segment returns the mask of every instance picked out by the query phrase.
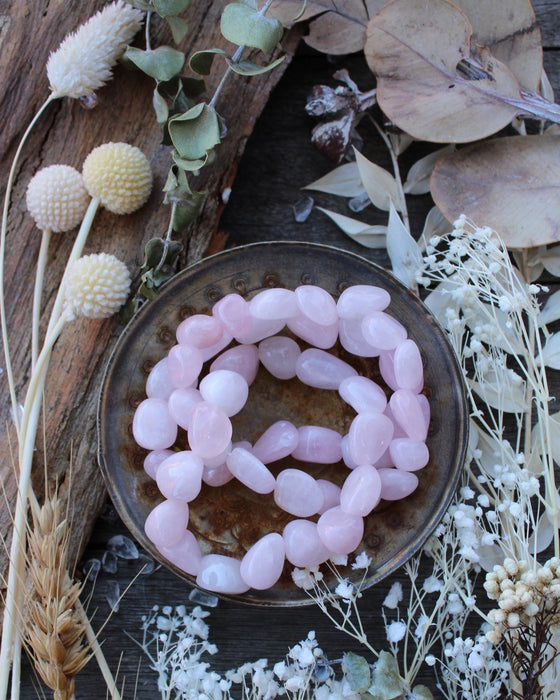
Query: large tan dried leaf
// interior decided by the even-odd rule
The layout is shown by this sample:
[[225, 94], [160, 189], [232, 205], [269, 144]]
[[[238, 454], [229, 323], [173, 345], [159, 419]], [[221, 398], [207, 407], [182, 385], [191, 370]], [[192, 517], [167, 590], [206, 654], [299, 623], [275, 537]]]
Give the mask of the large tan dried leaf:
[[463, 12], [447, 0], [391, 0], [368, 24], [367, 38], [364, 51], [369, 65], [378, 78], [377, 99], [382, 109], [399, 127], [416, 138], [443, 143], [473, 141], [494, 133], [509, 123], [518, 112], [518, 108], [506, 102], [520, 100], [519, 86], [512, 72], [486, 50], [471, 44], [472, 27]]
[[431, 183], [431, 191], [436, 204], [450, 222], [463, 213], [480, 225], [488, 225], [498, 232], [509, 248], [525, 248], [553, 243], [560, 241], [560, 136], [513, 136], [471, 145], [444, 157], [436, 164]]

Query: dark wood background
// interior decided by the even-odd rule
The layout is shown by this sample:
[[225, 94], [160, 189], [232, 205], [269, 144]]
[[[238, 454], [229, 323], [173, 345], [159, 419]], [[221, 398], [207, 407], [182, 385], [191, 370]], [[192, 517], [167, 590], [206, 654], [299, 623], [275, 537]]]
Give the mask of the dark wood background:
[[[374, 80], [360, 55], [331, 60], [304, 48], [298, 52], [275, 88], [253, 130], [253, 122], [260, 111], [256, 87], [244, 95], [248, 117], [240, 133], [235, 131], [235, 117], [231, 120], [237, 151], [229, 154], [229, 169], [215, 188], [217, 192], [233, 182], [232, 194], [218, 226], [228, 246], [274, 239], [318, 241], [349, 249], [381, 264], [388, 263], [383, 251], [368, 251], [349, 240], [321, 212], [313, 211], [306, 223], [295, 223], [291, 206], [303, 195], [300, 188], [329, 171], [332, 166], [308, 141], [313, 122], [304, 111], [306, 98], [314, 84], [336, 85], [331, 76], [337, 68], [346, 67], [363, 91], [374, 86]], [[150, 111], [150, 89], [143, 86], [141, 78], [118, 74], [116, 82], [104, 90], [99, 114], [84, 115], [77, 106], [64, 102], [57, 109], [57, 126], [49, 116], [30, 146], [23, 164], [27, 178], [41, 163], [68, 162], [77, 166], [88, 151], [75, 131], [97, 125], [85, 141], [140, 139], [151, 153], [160, 181], [166, 168], [167, 151], [158, 147], [153, 121], [146, 121]], [[102, 3], [96, 2], [79, 16], [75, 8], [67, 15], [63, 2], [46, 1], [32, 4], [3, 3], [12, 23], [0, 24], [0, 75], [4, 89], [2, 113], [5, 124], [1, 153], [5, 165], [13, 152], [16, 135], [46, 93], [42, 69], [45, 53], [46, 28], [55, 29], [57, 17], [64, 27], [55, 35], [59, 38]], [[361, 651], [349, 638], [333, 630], [328, 620], [313, 606], [295, 609], [261, 609], [221, 600], [209, 618], [211, 640], [217, 644], [221, 653], [211, 661], [219, 671], [263, 656], [275, 663], [312, 628], [331, 659], [339, 659], [345, 650]], [[141, 618], [155, 605], [173, 605], [186, 602], [191, 588], [163, 568], [138, 578], [101, 634], [104, 650], [114, 672], [119, 666], [119, 679], [126, 679], [125, 698], [132, 698], [138, 669], [137, 698], [157, 698], [157, 677], [127, 634], [140, 638]], [[80, 326], [67, 342], [72, 349], [70, 362], [54, 357], [54, 375], [65, 379], [67, 388], [53, 395], [58, 414], [76, 424], [93, 421], [102, 363], [94, 356], [92, 381], [80, 383], [77, 342], [85, 342], [89, 353], [94, 342], [112, 346], [121, 328], [105, 323], [93, 333]], [[118, 226], [120, 233], [110, 252], [128, 252], [126, 257], [139, 263], [143, 241], [159, 232], [166, 215], [154, 214], [159, 204], [153, 195], [147, 214], [140, 212], [122, 225], [103, 215], [96, 226], [111, 232]], [[545, 67], [558, 97], [560, 93], [560, 22], [558, 1], [537, 0], [533, 3], [543, 34]], [[37, 247], [21, 247], [12, 237], [8, 273], [14, 307], [27, 300], [31, 263]], [[98, 628], [110, 611], [103, 592], [111, 580], [118, 580], [124, 590], [140, 566], [120, 560], [118, 574], [100, 573], [89, 607], [96, 611], [95, 624]], [[127, 533], [108, 503], [94, 526], [82, 561], [103, 555], [108, 538], [117, 533]], [[371, 639], [382, 647], [385, 637], [378, 610], [392, 582], [384, 582], [364, 594], [361, 603], [362, 617]], [[78, 678], [76, 698], [105, 699], [105, 687], [93, 660]], [[364, 126], [365, 154], [388, 169], [391, 161], [376, 133]], [[409, 208], [415, 233], [419, 232], [432, 201], [427, 197], [409, 197]], [[43, 694], [28, 664], [24, 665], [21, 696], [26, 700]], [[414, 144], [402, 158], [403, 175], [413, 162], [433, 148], [425, 144]], [[351, 215], [344, 200], [310, 192], [316, 203]], [[26, 179], [20, 179], [12, 225], [20, 225], [23, 218], [22, 194]], [[17, 344], [20, 386], [25, 382], [25, 361], [21, 358], [25, 337], [23, 333]], [[13, 63], [19, 52], [27, 52], [27, 71], [14, 75]], [[369, 208], [358, 216], [372, 223], [383, 223], [386, 215]], [[80, 457], [93, 460], [94, 440], [90, 431]], [[119, 98], [120, 90], [135, 89], [131, 112]], [[58, 454], [72, 437], [64, 432], [52, 448]], [[419, 680], [434, 688], [433, 672], [426, 667]], [[104, 495], [101, 488], [90, 508], [98, 511]], [[9, 456], [3, 439], [3, 470], [9, 471]], [[65, 244], [58, 243], [53, 253], [59, 265]], [[241, 100], [233, 95], [246, 80], [240, 78], [230, 93], [238, 106]], [[198, 26], [213, 20], [204, 12]], [[239, 163], [239, 155], [251, 130], [245, 153]], [[214, 236], [213, 245], [220, 248], [224, 239]], [[24, 46], [28, 36], [36, 54]], [[103, 236], [96, 232], [93, 243], [99, 243]], [[87, 503], [87, 489], [84, 485], [83, 501]]]

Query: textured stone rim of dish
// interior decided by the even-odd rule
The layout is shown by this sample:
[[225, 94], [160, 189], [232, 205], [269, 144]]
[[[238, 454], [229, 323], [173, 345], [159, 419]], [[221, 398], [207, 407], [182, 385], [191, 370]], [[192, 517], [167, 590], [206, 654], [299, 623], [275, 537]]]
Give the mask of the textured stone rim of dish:
[[[430, 462], [418, 475], [421, 483], [415, 493], [402, 501], [383, 503], [367, 517], [364, 539], [358, 551], [365, 551], [374, 559], [363, 587], [368, 588], [393, 572], [418, 551], [439, 522], [453, 497], [465, 457], [468, 437], [468, 414], [463, 380], [455, 355], [442, 329], [421, 302], [386, 270], [355, 254], [334, 247], [312, 243], [279, 241], [249, 244], [213, 255], [179, 273], [162, 288], [157, 298], [144, 305], [121, 334], [106, 368], [98, 408], [99, 462], [110, 495], [117, 511], [136, 540], [159, 562], [193, 585], [195, 580], [164, 559], [144, 534], [143, 523], [149, 511], [161, 498], [154, 482], [145, 474], [142, 465], [146, 452], [136, 445], [130, 432], [134, 409], [145, 396], [145, 380], [150, 369], [175, 344], [174, 331], [180, 320], [194, 313], [209, 313], [214, 302], [230, 291], [249, 297], [262, 288], [280, 286], [293, 289], [300, 284], [318, 284], [337, 297], [346, 287], [355, 284], [378, 284], [388, 290], [392, 299], [389, 311], [399, 319], [421, 348], [425, 367], [425, 390], [431, 405], [432, 415], [427, 442], [430, 452]], [[271, 497], [257, 497], [235, 480], [218, 489], [205, 488], [191, 506], [191, 522], [204, 550], [242, 557], [243, 551], [272, 528], [279, 532], [291, 517], [276, 508]], [[234, 420], [234, 440], [255, 439], [266, 426], [282, 417], [300, 425], [312, 422], [346, 432], [355, 412], [342, 403], [337, 393], [303, 387], [297, 379], [284, 382], [272, 378], [261, 366], [245, 409]], [[289, 573], [293, 567], [287, 562], [280, 583], [266, 591], [251, 590], [242, 595], [221, 597], [254, 605], [291, 606], [311, 603], [307, 594], [292, 583]], [[351, 356], [337, 344], [331, 351], [352, 362], [361, 374], [379, 379], [377, 361]], [[303, 465], [314, 477], [333, 478], [347, 474], [345, 465]], [[273, 465], [275, 473], [296, 463], [288, 458]], [[363, 574], [347, 568], [343, 575], [357, 582]], [[329, 585], [336, 583], [333, 575], [324, 572]], [[275, 412], [278, 402], [283, 402], [281, 414]]]

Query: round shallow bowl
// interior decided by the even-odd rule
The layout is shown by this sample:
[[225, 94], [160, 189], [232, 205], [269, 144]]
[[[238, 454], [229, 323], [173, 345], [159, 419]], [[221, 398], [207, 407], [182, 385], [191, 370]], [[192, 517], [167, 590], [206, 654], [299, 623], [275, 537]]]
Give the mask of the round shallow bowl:
[[[431, 420], [427, 442], [430, 453], [430, 463], [418, 473], [420, 485], [410, 497], [396, 502], [383, 502], [366, 518], [364, 538], [358, 552], [364, 551], [373, 559], [364, 586], [370, 586], [388, 575], [418, 551], [444, 514], [454, 493], [466, 452], [468, 420], [462, 377], [453, 352], [441, 328], [418, 299], [386, 271], [363, 258], [343, 250], [316, 244], [293, 242], [267, 242], [240, 247], [209, 257], [180, 273], [164, 286], [157, 298], [143, 306], [121, 335], [107, 367], [100, 398], [98, 418], [100, 464], [115, 508], [134, 537], [154, 558], [193, 584], [195, 580], [164, 560], [144, 534], [144, 522], [151, 509], [162, 499], [154, 481], [142, 469], [147, 452], [135, 443], [131, 429], [135, 408], [145, 397], [145, 384], [149, 371], [175, 344], [175, 330], [180, 321], [195, 313], [209, 314], [215, 302], [232, 291], [249, 298], [263, 288], [282, 287], [293, 289], [302, 284], [317, 284], [336, 297], [348, 286], [359, 284], [380, 285], [392, 295], [388, 311], [402, 323], [422, 351], [425, 375], [424, 391], [431, 404]], [[275, 506], [272, 495], [256, 495], [235, 479], [219, 489], [204, 485], [200, 496], [190, 504], [190, 528], [197, 537], [203, 552], [226, 554], [240, 558], [265, 533], [281, 530], [292, 517]], [[254, 442], [269, 425], [280, 419], [291, 420], [296, 426], [310, 424], [332, 428], [346, 435], [355, 413], [335, 392], [310, 388], [295, 380], [281, 381], [274, 378], [261, 366], [244, 409], [232, 419], [234, 431], [233, 439]], [[253, 604], [289, 606], [309, 603], [309, 597], [291, 581], [291, 566], [288, 562], [278, 583], [268, 591], [250, 591], [234, 599]], [[331, 351], [353, 365], [359, 373], [381, 382], [376, 358], [368, 359], [351, 356], [337, 343]], [[341, 484], [349, 471], [342, 462], [335, 465], [303, 465], [310, 474]], [[290, 457], [270, 465], [274, 473], [296, 464]], [[345, 575], [358, 581], [364, 572], [348, 569]], [[187, 449], [186, 434], [179, 432], [178, 447]], [[334, 576], [325, 570], [326, 583], [334, 585]]]

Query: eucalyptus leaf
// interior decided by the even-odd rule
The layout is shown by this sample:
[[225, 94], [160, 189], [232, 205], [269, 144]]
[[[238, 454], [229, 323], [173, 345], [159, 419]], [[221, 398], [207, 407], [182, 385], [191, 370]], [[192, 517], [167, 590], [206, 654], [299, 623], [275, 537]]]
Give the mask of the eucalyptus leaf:
[[188, 25], [186, 21], [179, 17], [169, 16], [166, 20], [172, 33], [173, 39], [176, 44], [178, 44], [184, 39], [188, 32]]
[[207, 192], [192, 192], [189, 197], [177, 204], [173, 212], [172, 221], [172, 227], [174, 231], [179, 232], [186, 231], [195, 218], [197, 217], [201, 210], [207, 195]]
[[391, 203], [400, 211], [403, 209], [403, 205], [397, 183], [394, 177], [386, 170], [374, 163], [370, 161], [358, 151], [354, 149], [357, 164], [363, 185], [374, 206], [385, 211], [389, 211]]
[[153, 0], [153, 4], [156, 11], [160, 16], [165, 18], [179, 14], [185, 10], [189, 4], [189, 0]]
[[365, 247], [372, 249], [386, 248], [386, 239], [387, 227], [380, 225], [369, 225], [365, 223], [323, 208], [317, 207], [318, 210], [324, 213], [346, 234], [356, 242]]
[[381, 651], [372, 673], [372, 683], [369, 691], [375, 700], [395, 700], [403, 695], [403, 687], [399, 672], [397, 661], [393, 655], [385, 651]]
[[212, 67], [214, 56], [219, 55], [225, 57], [229, 57], [229, 54], [225, 51], [218, 48], [209, 49], [196, 52], [190, 57], [189, 64], [190, 68], [195, 72], [201, 75], [209, 75]]
[[442, 156], [454, 150], [454, 145], [452, 144], [435, 151], [415, 162], [410, 169], [403, 187], [405, 193], [415, 195], [430, 193], [430, 178], [434, 169], [437, 160]]
[[410, 700], [434, 700], [434, 696], [428, 687], [420, 684], [413, 687], [412, 691], [412, 695]]
[[371, 674], [369, 664], [365, 658], [352, 652], [348, 652], [343, 655], [343, 664], [345, 671], [345, 678], [349, 685], [351, 690], [355, 693], [359, 693], [366, 690], [369, 686], [371, 681]]
[[125, 57], [133, 62], [138, 68], [151, 77], [159, 81], [168, 81], [179, 73], [184, 65], [185, 57], [183, 53], [169, 46], [161, 46], [153, 50], [146, 51], [130, 46], [126, 48]]
[[248, 60], [243, 60], [236, 62], [227, 58], [226, 60], [232, 71], [240, 75], [249, 76], [261, 75], [272, 70], [282, 63], [285, 59], [285, 56], [282, 56], [265, 66], [258, 65]]
[[391, 202], [390, 208], [389, 221], [387, 235], [387, 252], [391, 261], [393, 273], [403, 284], [410, 288], [415, 288], [417, 285], [416, 279], [417, 273], [423, 268], [423, 262], [421, 253], [417, 243], [407, 230]]
[[234, 44], [257, 48], [268, 54], [274, 50], [282, 38], [283, 28], [280, 21], [272, 17], [268, 17], [246, 4], [237, 1], [226, 6], [221, 16], [221, 30], [223, 37]]
[[220, 123], [216, 111], [204, 103], [200, 103], [183, 114], [175, 116], [168, 123], [170, 136], [180, 158], [190, 161], [206, 159], [208, 152], [220, 142]]
[[450, 232], [451, 226], [447, 220], [437, 207], [432, 207], [428, 213], [425, 222], [421, 236], [425, 243], [429, 242], [430, 238], [433, 236], [440, 236]]
[[540, 254], [540, 260], [547, 271], [556, 277], [560, 277], [560, 246], [555, 245]]
[[192, 192], [188, 182], [186, 174], [183, 170], [176, 166], [172, 166], [170, 170], [165, 184], [163, 188], [165, 195], [164, 203], [166, 203], [179, 201], [188, 199]]
[[542, 552], [549, 547], [553, 540], [555, 527], [547, 511], [545, 511], [539, 519], [535, 528], [528, 539], [528, 551], [535, 551], [538, 553]]
[[364, 190], [361, 179], [358, 167], [356, 162], [350, 162], [337, 167], [324, 176], [313, 182], [303, 188], [351, 198], [361, 195]]
[[163, 259], [163, 264], [173, 265], [183, 248], [182, 244], [176, 241], [165, 241], [164, 239], [156, 237], [149, 240], [146, 244], [144, 251], [144, 260], [142, 264], [142, 268], [154, 268], [158, 266]]
[[208, 159], [207, 155], [200, 159], [188, 160], [190, 159], [181, 158], [176, 151], [172, 151], [172, 156], [174, 163], [184, 170], [190, 172], [194, 172], [199, 170], [207, 163]]
[[152, 99], [153, 103], [154, 110], [156, 114], [156, 119], [159, 124], [164, 124], [167, 120], [169, 115], [169, 111], [167, 103], [165, 99], [161, 96], [156, 87], [154, 90]]
[[540, 327], [543, 327], [560, 319], [560, 291], [555, 291], [547, 300], [538, 317]]
[[538, 361], [548, 367], [556, 370], [560, 369], [560, 333], [555, 333], [548, 338], [542, 350], [542, 355], [536, 358]]

